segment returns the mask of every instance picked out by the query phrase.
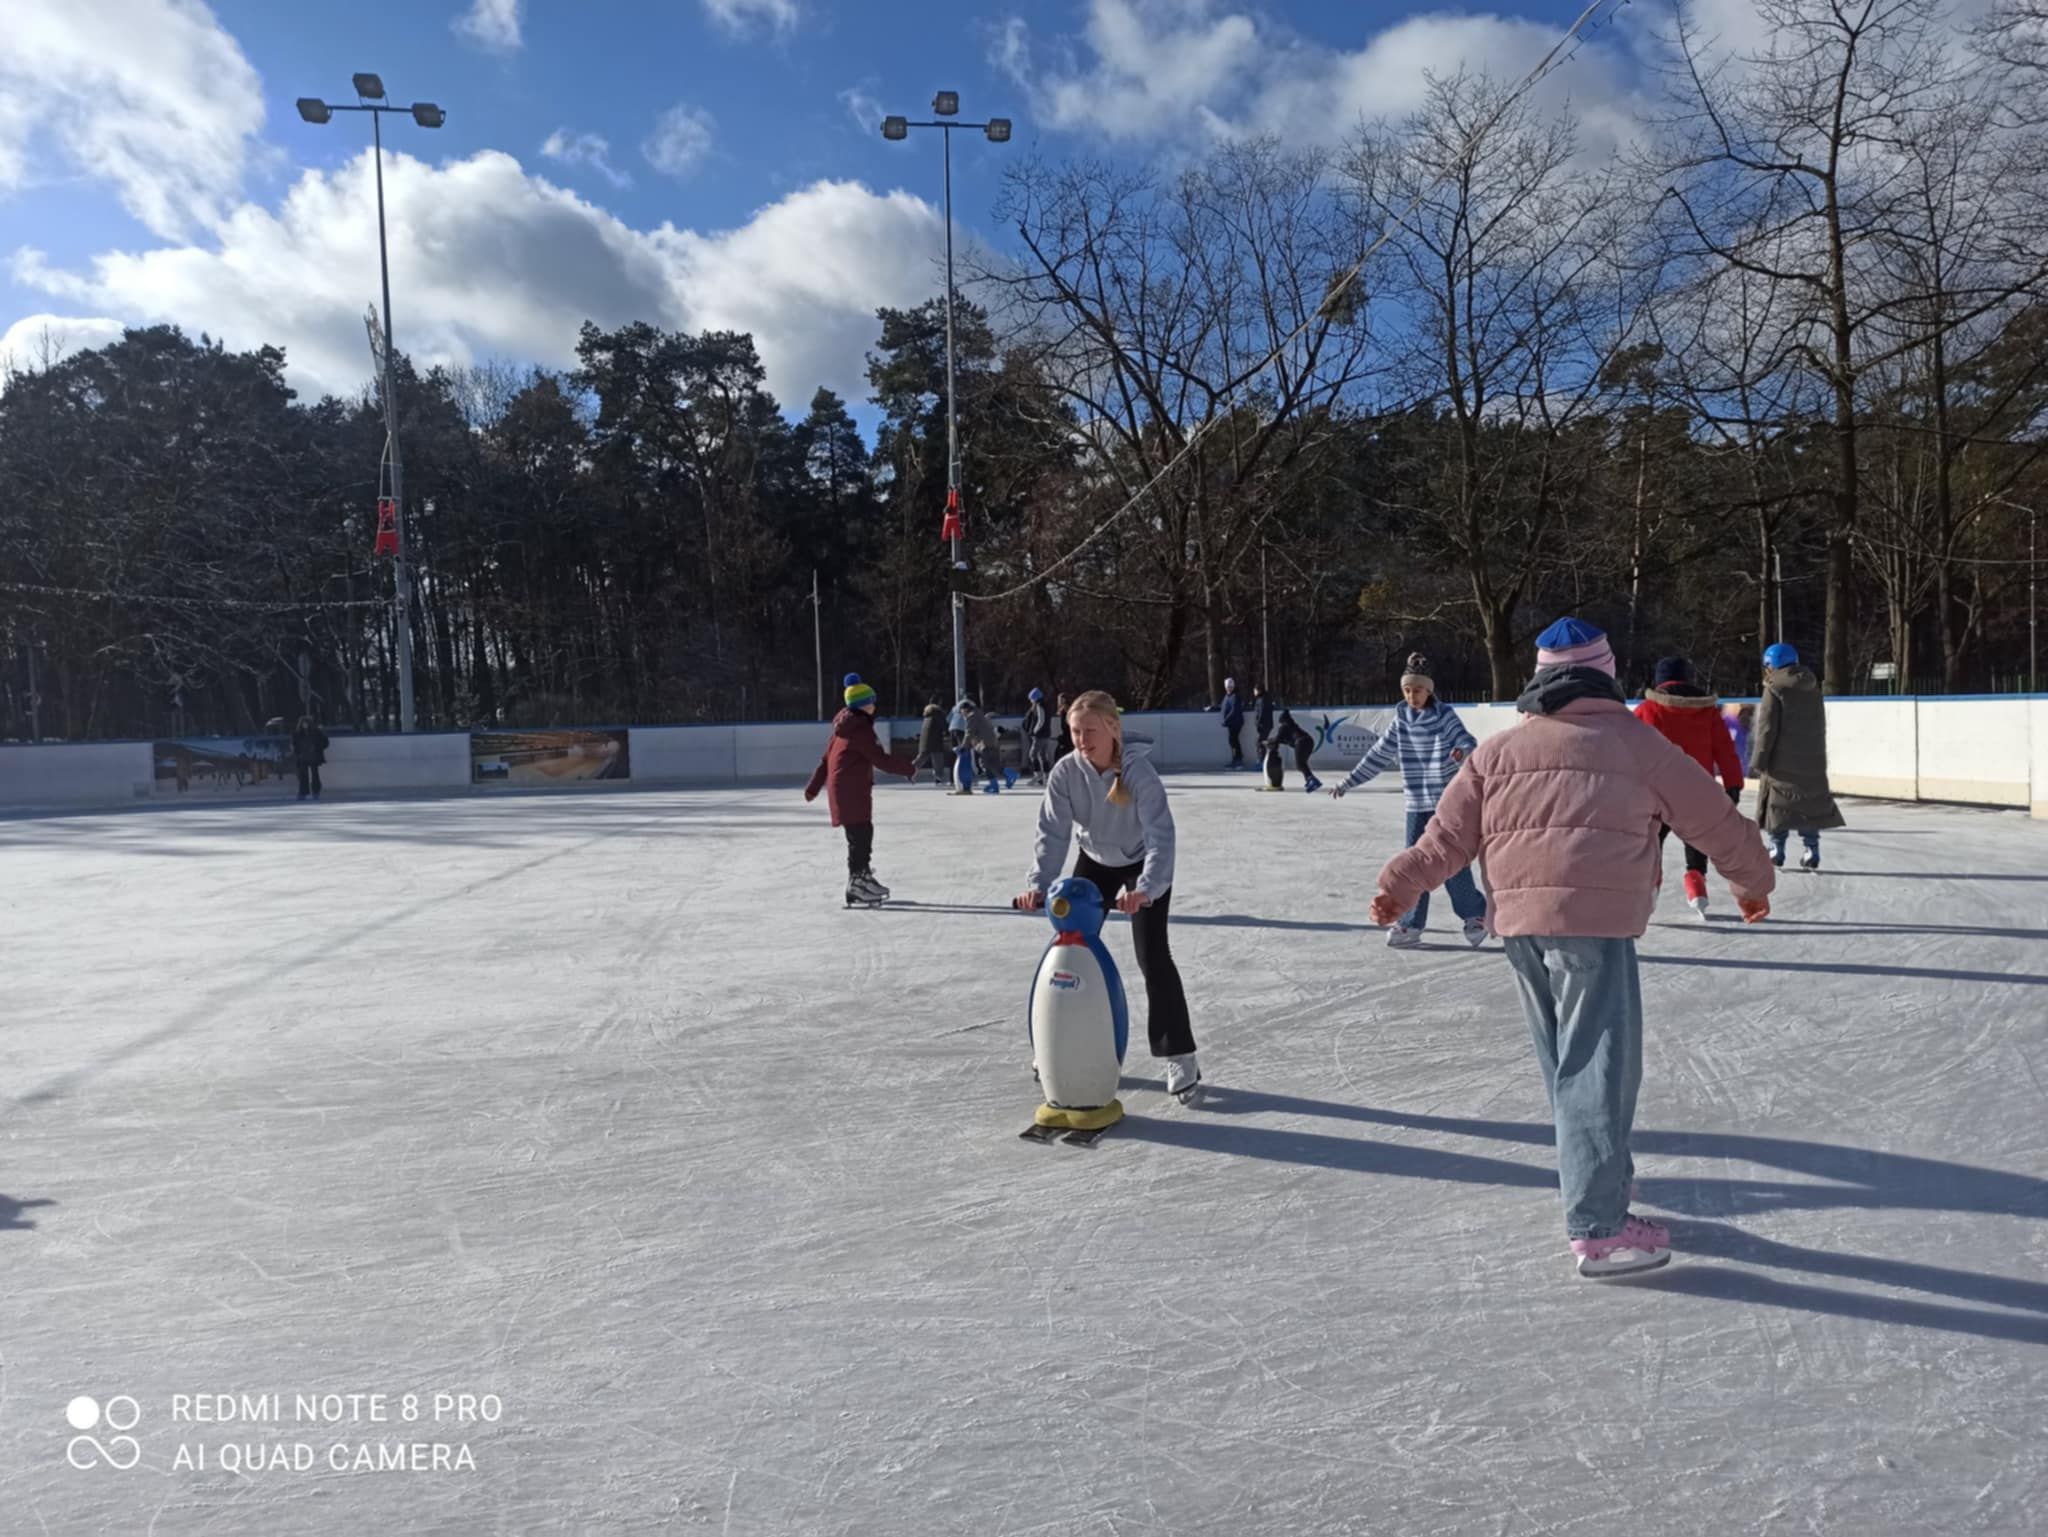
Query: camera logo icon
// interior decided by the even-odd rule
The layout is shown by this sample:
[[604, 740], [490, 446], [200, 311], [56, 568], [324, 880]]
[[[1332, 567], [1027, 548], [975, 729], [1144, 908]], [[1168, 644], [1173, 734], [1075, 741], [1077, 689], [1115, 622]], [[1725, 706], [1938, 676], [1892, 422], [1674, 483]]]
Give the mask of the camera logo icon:
[[[134, 1437], [124, 1433], [134, 1428], [141, 1416], [138, 1402], [126, 1394], [111, 1396], [104, 1405], [88, 1394], [73, 1398], [65, 1408], [66, 1421], [77, 1434], [66, 1445], [66, 1459], [74, 1468], [85, 1470], [102, 1464], [121, 1471], [132, 1469], [140, 1459], [140, 1444]], [[104, 1442], [90, 1432], [102, 1428], [114, 1432]]]

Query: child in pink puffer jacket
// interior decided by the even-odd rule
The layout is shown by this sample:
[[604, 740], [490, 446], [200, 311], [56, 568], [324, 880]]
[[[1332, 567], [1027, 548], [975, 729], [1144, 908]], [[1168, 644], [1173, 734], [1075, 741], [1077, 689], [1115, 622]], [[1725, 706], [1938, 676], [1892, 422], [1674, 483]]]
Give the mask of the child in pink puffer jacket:
[[1603, 631], [1566, 617], [1539, 636], [1538, 670], [1517, 705], [1527, 720], [1482, 742], [1448, 786], [1422, 839], [1382, 870], [1371, 921], [1391, 924], [1421, 895], [1476, 859], [1483, 860], [1493, 926], [1514, 969], [1553, 1109], [1567, 1235], [1583, 1276], [1617, 1275], [1664, 1265], [1670, 1258], [1669, 1230], [1629, 1213], [1634, 1174], [1629, 1142], [1642, 1067], [1641, 999], [1635, 947], [1653, 908], [1659, 824], [1668, 823], [1686, 843], [1704, 851], [1730, 887], [1747, 922], [1766, 918], [1775, 877], [1758, 830], [1686, 754], [1631, 714], [1614, 676], [1615, 660]]

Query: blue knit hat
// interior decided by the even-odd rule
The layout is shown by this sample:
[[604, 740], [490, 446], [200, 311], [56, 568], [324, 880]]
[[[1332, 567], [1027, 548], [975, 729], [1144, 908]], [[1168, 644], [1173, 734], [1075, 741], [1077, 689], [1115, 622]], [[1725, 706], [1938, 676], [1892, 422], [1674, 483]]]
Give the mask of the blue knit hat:
[[1591, 666], [1614, 676], [1616, 662], [1604, 631], [1582, 620], [1568, 616], [1559, 619], [1538, 636], [1538, 667]]
[[1694, 669], [1689, 660], [1680, 655], [1658, 659], [1654, 669], [1654, 686], [1662, 686], [1670, 682], [1691, 683], [1695, 681]]
[[1032, 702], [1042, 702], [1043, 698], [1043, 690], [1035, 687], [1029, 691], [1028, 699]]

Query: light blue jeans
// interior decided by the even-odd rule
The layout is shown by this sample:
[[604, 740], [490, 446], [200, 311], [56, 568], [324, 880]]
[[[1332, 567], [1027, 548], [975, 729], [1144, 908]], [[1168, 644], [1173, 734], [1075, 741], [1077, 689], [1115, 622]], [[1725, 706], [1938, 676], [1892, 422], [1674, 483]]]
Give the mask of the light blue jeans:
[[1514, 936], [1503, 939], [1503, 949], [1514, 971], [1553, 1111], [1560, 1186], [1568, 1238], [1605, 1238], [1619, 1233], [1628, 1214], [1629, 1188], [1635, 1172], [1629, 1145], [1642, 1071], [1642, 1007], [1635, 944], [1631, 939]]
[[[1477, 888], [1469, 866], [1460, 869], [1444, 883], [1456, 916], [1465, 922], [1485, 917], [1487, 901]], [[1401, 918], [1399, 927], [1421, 930], [1426, 927], [1431, 895], [1425, 890], [1410, 911]], [[1419, 840], [1433, 816], [1434, 811], [1418, 812], [1410, 810], [1406, 814], [1406, 846], [1413, 847]]]

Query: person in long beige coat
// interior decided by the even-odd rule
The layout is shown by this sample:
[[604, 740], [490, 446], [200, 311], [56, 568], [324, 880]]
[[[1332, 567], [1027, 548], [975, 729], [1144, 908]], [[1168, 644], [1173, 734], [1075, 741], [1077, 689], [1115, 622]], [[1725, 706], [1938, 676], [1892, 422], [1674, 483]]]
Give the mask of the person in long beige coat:
[[1790, 645], [1779, 643], [1766, 650], [1763, 692], [1752, 729], [1749, 772], [1758, 785], [1757, 819], [1769, 842], [1773, 863], [1784, 865], [1788, 833], [1798, 832], [1803, 847], [1798, 867], [1807, 871], [1820, 869], [1819, 833], [1846, 825], [1830, 791], [1827, 762], [1825, 708], [1818, 681]]

